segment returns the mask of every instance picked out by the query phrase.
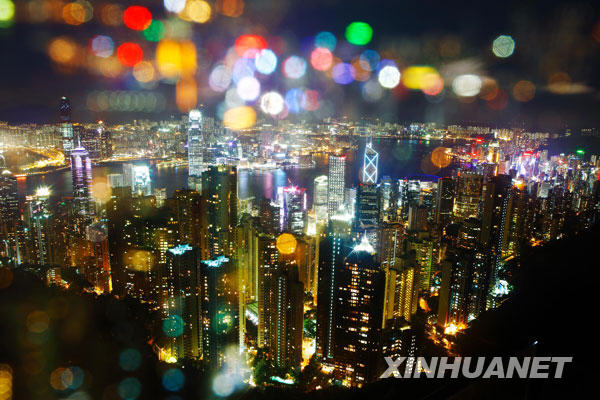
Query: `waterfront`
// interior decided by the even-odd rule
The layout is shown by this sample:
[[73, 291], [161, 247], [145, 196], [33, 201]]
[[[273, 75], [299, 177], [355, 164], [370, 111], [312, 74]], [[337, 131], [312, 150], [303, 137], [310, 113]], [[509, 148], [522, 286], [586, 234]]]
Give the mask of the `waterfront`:
[[[444, 144], [438, 141], [400, 140], [382, 139], [373, 141], [374, 148], [380, 153], [379, 162], [380, 176], [389, 176], [393, 179], [399, 179], [409, 176], [417, 176], [421, 179], [430, 180], [443, 175], [446, 171], [434, 168], [428, 161], [430, 153], [437, 147]], [[288, 169], [254, 170], [241, 169], [238, 174], [238, 198], [254, 197], [258, 199], [263, 197], [274, 198], [277, 188], [291, 184], [307, 188], [311, 202], [314, 177], [327, 174], [327, 156], [323, 154], [314, 154], [315, 167], [308, 169], [292, 168]], [[70, 170], [59, 170], [40, 175], [29, 176], [19, 186], [20, 195], [23, 196], [34, 193], [39, 186], [49, 186], [54, 196], [72, 196], [72, 187]], [[150, 166], [153, 188], [166, 188], [167, 196], [171, 196], [175, 190], [187, 187], [188, 167], [157, 167], [155, 160], [146, 162]], [[346, 184], [350, 186], [359, 184], [362, 156], [364, 150], [365, 142], [361, 139], [358, 150], [347, 155]], [[104, 179], [109, 174], [122, 172], [122, 163], [114, 163], [93, 166], [93, 181]], [[142, 161], [135, 164], [144, 164]]]

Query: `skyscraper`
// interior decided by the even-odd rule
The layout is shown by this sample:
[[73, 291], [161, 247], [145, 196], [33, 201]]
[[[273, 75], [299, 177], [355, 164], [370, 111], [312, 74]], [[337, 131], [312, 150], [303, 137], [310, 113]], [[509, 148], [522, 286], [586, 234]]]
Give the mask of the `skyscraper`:
[[82, 147], [77, 147], [71, 151], [71, 166], [72, 178], [74, 218], [77, 229], [83, 234], [87, 226], [91, 221], [94, 214], [94, 205], [92, 199], [91, 189], [92, 179], [92, 164], [87, 150]]
[[202, 207], [205, 220], [203, 224], [204, 233], [202, 255], [205, 260], [219, 255], [232, 257], [234, 252], [234, 244], [235, 234], [234, 229], [237, 224], [237, 172], [236, 167], [221, 165], [219, 166], [211, 166], [202, 173]]
[[71, 105], [69, 99], [63, 96], [60, 103], [59, 108], [59, 115], [60, 123], [59, 127], [61, 134], [62, 138], [63, 150], [66, 156], [69, 156], [71, 152], [75, 147], [74, 134], [72, 122], [71, 117]]
[[265, 237], [259, 237], [259, 251], [260, 263], [258, 273], [258, 301], [259, 323], [258, 345], [266, 350], [274, 360], [276, 365], [282, 368], [299, 367], [302, 357], [303, 304], [304, 288], [303, 284], [299, 279], [298, 266], [295, 259], [297, 241], [290, 233], [283, 233], [277, 243], [277, 247], [272, 239]]
[[36, 190], [35, 195], [26, 197], [27, 210], [27, 220], [29, 231], [31, 232], [33, 241], [33, 251], [35, 255], [31, 260], [43, 266], [48, 264], [49, 260], [49, 250], [48, 246], [49, 238], [49, 220], [51, 217], [48, 200], [51, 193], [47, 187], [41, 187]]
[[345, 165], [346, 159], [345, 155], [339, 156], [331, 154], [329, 156], [328, 187], [328, 216], [331, 217], [337, 212], [340, 206], [344, 204], [345, 171]]
[[379, 207], [377, 186], [373, 183], [360, 183], [357, 189], [355, 228], [358, 232], [372, 231], [376, 229], [379, 221]]
[[313, 207], [313, 211], [315, 215], [316, 221], [318, 223], [327, 223], [327, 201], [328, 181], [328, 177], [324, 175], [315, 178], [314, 181]]
[[19, 244], [19, 237], [22, 227], [20, 216], [19, 204], [17, 186], [17, 181], [13, 174], [6, 168], [0, 174], [0, 255], [9, 258], [10, 262], [16, 265], [20, 264], [21, 260]]
[[238, 289], [236, 279], [230, 264], [230, 259], [222, 255], [201, 261], [200, 278], [200, 293], [202, 320], [202, 353], [204, 362], [213, 370], [221, 367], [225, 360], [225, 355], [227, 347], [238, 343], [239, 316], [238, 311]]
[[466, 171], [460, 171], [457, 180], [456, 201], [454, 207], [454, 214], [457, 220], [461, 221], [471, 217], [479, 217], [479, 208], [482, 195], [483, 183], [483, 176], [474, 172]]
[[88, 226], [86, 230], [88, 240], [90, 244], [90, 255], [93, 261], [91, 269], [85, 272], [88, 279], [96, 287], [106, 293], [110, 293], [112, 289], [109, 246], [108, 241], [108, 231], [106, 225], [100, 222], [96, 222]]
[[383, 297], [385, 282], [385, 275], [376, 259], [375, 250], [365, 236], [362, 241], [354, 247], [335, 272], [333, 315], [333, 329], [330, 346], [333, 358], [326, 358], [325, 362], [334, 366], [334, 376], [352, 386], [361, 386], [376, 379], [380, 360], [381, 345], [380, 338], [383, 320]]
[[445, 227], [450, 221], [451, 223], [454, 204], [454, 199], [455, 195], [454, 190], [454, 183], [453, 178], [448, 177], [438, 179], [436, 208], [436, 224], [441, 228]]
[[188, 150], [189, 180], [188, 184], [190, 188], [200, 190], [198, 183], [201, 183], [201, 175], [204, 170], [204, 162], [203, 155], [205, 146], [202, 129], [202, 115], [200, 111], [196, 109], [189, 111], [188, 122]]
[[509, 242], [510, 214], [512, 202], [512, 178], [508, 175], [498, 175], [490, 178], [486, 186], [483, 210], [483, 216], [481, 234], [481, 241], [486, 248], [489, 256], [489, 283], [491, 289], [495, 286], [497, 279], [497, 275], [503, 263], [503, 256]]
[[378, 160], [379, 154], [373, 149], [371, 140], [369, 140], [366, 146], [365, 151], [363, 165], [362, 173], [362, 177], [361, 181], [364, 183], [376, 184], [378, 176]]
[[294, 186], [290, 186], [283, 188], [283, 214], [284, 218], [283, 222], [285, 229], [295, 234], [303, 234], [305, 229], [306, 223], [307, 200], [306, 195], [306, 189]]
[[198, 258], [196, 249], [186, 244], [182, 244], [167, 250], [167, 262], [159, 267], [159, 293], [161, 314], [168, 322], [164, 325], [170, 328], [164, 331], [169, 338], [168, 350], [174, 359], [191, 358], [199, 358], [202, 353], [202, 334], [200, 302], [200, 277], [198, 269]]

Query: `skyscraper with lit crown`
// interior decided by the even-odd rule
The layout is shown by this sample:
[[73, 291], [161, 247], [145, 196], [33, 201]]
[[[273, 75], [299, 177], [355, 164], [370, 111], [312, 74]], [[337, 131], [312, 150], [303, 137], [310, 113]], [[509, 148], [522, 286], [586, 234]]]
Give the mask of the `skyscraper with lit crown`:
[[378, 160], [379, 154], [373, 149], [371, 140], [369, 140], [366, 146], [364, 156], [362, 175], [361, 179], [363, 183], [367, 183], [376, 184], [378, 176]]
[[188, 158], [189, 172], [188, 185], [191, 189], [200, 190], [201, 184], [201, 176], [204, 169], [203, 163], [204, 163], [203, 155], [205, 143], [203, 139], [202, 124], [202, 115], [200, 111], [196, 109], [190, 111], [188, 118], [189, 118], [188, 137]]
[[74, 137], [74, 132], [71, 117], [71, 106], [70, 102], [68, 98], [63, 96], [60, 103], [59, 110], [59, 115], [60, 123], [59, 127], [62, 138], [63, 150], [66, 156], [69, 156], [73, 150], [75, 146]]
[[71, 167], [72, 179], [74, 216], [77, 229], [79, 229], [81, 233], [85, 233], [85, 228], [91, 221], [94, 212], [93, 203], [91, 195], [92, 173], [92, 164], [87, 150], [80, 146], [71, 151]]

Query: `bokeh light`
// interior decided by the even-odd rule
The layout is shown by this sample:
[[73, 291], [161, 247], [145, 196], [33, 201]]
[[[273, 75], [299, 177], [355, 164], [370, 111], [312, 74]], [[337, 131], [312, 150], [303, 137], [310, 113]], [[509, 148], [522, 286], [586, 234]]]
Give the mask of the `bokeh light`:
[[274, 92], [268, 92], [263, 95], [260, 100], [260, 105], [261, 109], [264, 113], [269, 114], [273, 116], [280, 114], [284, 109], [285, 103], [283, 98], [280, 93]]
[[362, 95], [365, 100], [371, 102], [375, 102], [381, 99], [383, 95], [383, 90], [377, 79], [371, 79], [363, 84], [361, 91]]
[[262, 49], [258, 54], [255, 59], [255, 66], [257, 71], [265, 75], [269, 75], [274, 72], [277, 66], [277, 62], [278, 60], [276, 54], [272, 50], [268, 49]]
[[430, 160], [436, 167], [441, 168], [447, 167], [451, 162], [452, 158], [450, 152], [451, 148], [441, 147], [436, 147], [431, 154]]
[[88, 1], [84, 0], [79, 0], [74, 2], [68, 3], [63, 7], [62, 12], [62, 16], [64, 20], [67, 24], [74, 25], [80, 25], [92, 19], [93, 15], [93, 7]]
[[267, 46], [266, 42], [264, 38], [258, 35], [252, 35], [248, 34], [240, 36], [236, 39], [234, 47], [236, 52], [240, 57], [255, 58], [261, 50], [265, 49]]
[[172, 368], [167, 370], [163, 373], [161, 381], [163, 386], [167, 391], [174, 392], [179, 391], [184, 385], [185, 381], [185, 377], [183, 373], [180, 369], [176, 368]]
[[285, 103], [288, 109], [292, 113], [299, 113], [302, 111], [303, 91], [297, 88], [292, 88], [286, 92], [285, 99]]
[[480, 77], [476, 75], [472, 74], [465, 74], [457, 76], [452, 83], [452, 88], [455, 94], [460, 97], [470, 97], [477, 96], [480, 92], [482, 85], [482, 81]]
[[135, 43], [131, 42], [126, 42], [119, 46], [117, 50], [117, 56], [120, 62], [125, 66], [132, 67], [142, 61], [143, 57], [143, 51], [140, 46]]
[[68, 64], [74, 61], [78, 50], [77, 46], [70, 38], [66, 37], [58, 37], [51, 40], [48, 45], [48, 54], [51, 59], [55, 62], [62, 64]]
[[533, 99], [535, 95], [535, 86], [532, 82], [525, 80], [521, 80], [514, 85], [512, 92], [515, 100], [522, 102], [527, 102]]
[[163, 321], [163, 325], [162, 327], [163, 333], [169, 337], [177, 337], [183, 334], [184, 327], [184, 323], [182, 318], [178, 315], [171, 315]]
[[194, 43], [190, 41], [177, 41], [164, 39], [159, 42], [156, 51], [155, 57], [158, 70], [163, 77], [168, 78], [174, 78], [178, 76], [188, 76], [194, 74], [197, 66], [196, 61], [196, 49]]
[[160, 21], [156, 20], [152, 20], [148, 27], [143, 30], [143, 35], [146, 40], [154, 42], [157, 42], [164, 38], [165, 34], [165, 29], [164, 24]]
[[225, 111], [223, 118], [223, 122], [225, 126], [233, 130], [239, 130], [246, 129], [254, 125], [256, 121], [256, 113], [252, 107], [244, 106], [239, 106]]
[[232, 79], [232, 73], [230, 69], [226, 66], [222, 64], [219, 64], [212, 70], [209, 76], [208, 82], [211, 89], [217, 92], [225, 92], [231, 83]]
[[136, 370], [141, 366], [142, 358], [140, 352], [135, 349], [131, 348], [125, 350], [120, 353], [119, 358], [119, 365], [124, 371], [131, 372]]
[[[7, 23], [13, 20], [15, 14], [15, 10], [14, 3], [10, 0], [0, 0], [0, 23]], [[1, 29], [2, 25], [0, 25]]]
[[205, 23], [209, 21], [211, 17], [212, 13], [210, 4], [203, 0], [187, 0], [185, 7], [179, 15], [182, 19], [190, 21], [197, 23]]
[[381, 69], [378, 74], [378, 80], [381, 86], [388, 89], [391, 89], [395, 87], [400, 83], [401, 73], [395, 65], [387, 65]]
[[141, 6], [130, 6], [124, 11], [123, 16], [123, 21], [126, 26], [132, 30], [141, 31], [145, 30], [150, 24], [152, 20], [152, 15], [149, 10], [145, 7]]
[[337, 83], [343, 85], [351, 84], [354, 80], [355, 72], [354, 68], [351, 64], [345, 63], [338, 63], [333, 67], [331, 71], [332, 79]]
[[495, 55], [500, 58], [505, 58], [509, 57], [513, 54], [515, 47], [515, 43], [514, 39], [510, 36], [506, 35], [499, 35], [493, 42], [492, 46], [492, 50]]
[[333, 62], [333, 56], [331, 52], [328, 48], [322, 47], [317, 47], [312, 51], [310, 59], [311, 64], [313, 68], [319, 71], [325, 71], [330, 69]]
[[324, 31], [317, 34], [314, 41], [314, 46], [318, 48], [325, 48], [332, 52], [335, 50], [337, 44], [337, 40], [334, 34], [330, 32]]
[[373, 50], [367, 49], [360, 55], [359, 60], [362, 68], [369, 71], [375, 71], [381, 59], [379, 53]]
[[[425, 80], [428, 75], [437, 75], [437, 70], [430, 66], [411, 66], [403, 70], [402, 75], [402, 81], [403, 85], [409, 89], [414, 90], [422, 90], [425, 84]], [[426, 83], [430, 83], [429, 81]]]
[[183, 11], [186, 5], [186, 0], [164, 0], [164, 6], [166, 10], [172, 13], [176, 13], [177, 14]]
[[182, 112], [187, 112], [195, 108], [196, 108], [198, 100], [198, 88], [197, 83], [194, 77], [185, 77], [178, 80], [176, 86], [176, 102], [178, 109]]
[[346, 40], [350, 43], [356, 45], [360, 46], [368, 44], [372, 40], [373, 31], [370, 25], [364, 22], [353, 22], [347, 26], [345, 33]]
[[238, 82], [237, 87], [237, 92], [241, 99], [248, 101], [254, 101], [259, 97], [260, 93], [260, 84], [258, 80], [252, 76], [245, 76]]
[[216, 0], [216, 11], [221, 14], [229, 17], [236, 18], [242, 15], [244, 10], [244, 0]]
[[104, 58], [108, 57], [112, 55], [114, 51], [114, 43], [112, 39], [108, 36], [102, 35], [96, 35], [91, 39], [90, 44], [90, 49], [96, 56]]
[[101, 7], [100, 12], [100, 19], [103, 24], [114, 27], [122, 25], [122, 18], [123, 12], [121, 7], [117, 4], [106, 4]]
[[112, 189], [108, 182], [106, 178], [98, 176], [93, 178], [92, 187], [91, 186], [93, 198], [97, 201], [104, 203], [108, 202], [111, 198], [112, 193]]
[[138, 379], [133, 377], [129, 377], [124, 379], [119, 383], [118, 388], [118, 393], [120, 397], [124, 400], [134, 400], [138, 398], [142, 390], [142, 386]]
[[242, 58], [237, 59], [233, 66], [232, 75], [233, 80], [237, 83], [243, 78], [248, 76], [253, 77], [256, 70], [255, 64], [253, 60], [249, 58], [242, 57]]
[[285, 60], [283, 65], [283, 69], [285, 76], [291, 79], [298, 79], [305, 75], [306, 69], [306, 61], [302, 58], [298, 56], [290, 56]]
[[302, 99], [302, 108], [307, 111], [314, 111], [318, 109], [319, 107], [319, 95], [317, 91], [313, 90], [305, 90]]

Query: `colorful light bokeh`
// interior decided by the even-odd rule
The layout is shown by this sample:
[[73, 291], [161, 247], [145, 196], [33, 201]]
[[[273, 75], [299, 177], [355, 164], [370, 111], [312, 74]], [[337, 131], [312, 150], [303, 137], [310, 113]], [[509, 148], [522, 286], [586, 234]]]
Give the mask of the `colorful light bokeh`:
[[368, 44], [371, 40], [373, 35], [373, 31], [371, 27], [368, 23], [362, 22], [351, 22], [347, 27], [345, 33], [346, 40], [350, 43], [358, 46], [362, 46]]

